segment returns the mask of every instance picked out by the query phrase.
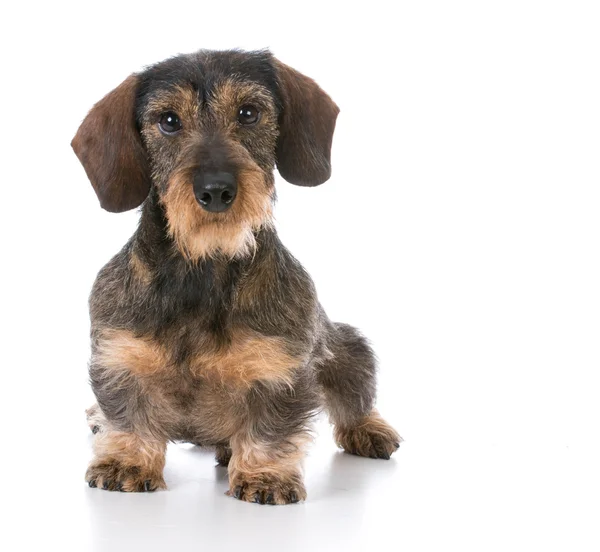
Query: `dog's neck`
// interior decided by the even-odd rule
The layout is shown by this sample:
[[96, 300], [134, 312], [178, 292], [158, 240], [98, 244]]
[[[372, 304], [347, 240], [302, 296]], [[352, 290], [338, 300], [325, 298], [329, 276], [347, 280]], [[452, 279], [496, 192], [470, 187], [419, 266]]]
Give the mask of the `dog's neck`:
[[190, 315], [197, 319], [203, 318], [211, 329], [220, 331], [227, 326], [226, 317], [231, 308], [234, 292], [250, 260], [234, 260], [218, 256], [191, 262], [178, 250], [174, 241], [169, 235], [167, 218], [155, 192], [151, 193], [142, 207], [139, 226], [127, 247], [129, 251], [129, 264], [134, 281], [145, 282], [139, 297], [148, 297], [152, 304], [136, 313], [138, 326], [151, 334], [169, 330], [170, 321]]

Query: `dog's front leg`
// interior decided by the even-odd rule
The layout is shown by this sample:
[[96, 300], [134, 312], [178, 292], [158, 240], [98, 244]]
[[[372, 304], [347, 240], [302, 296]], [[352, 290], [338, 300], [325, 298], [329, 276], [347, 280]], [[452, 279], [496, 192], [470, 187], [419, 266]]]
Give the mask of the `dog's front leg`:
[[150, 437], [144, 437], [131, 433], [107, 429], [96, 435], [94, 445], [95, 457], [89, 466], [86, 475], [86, 480], [91, 487], [98, 487], [106, 490], [132, 492], [147, 492], [166, 487], [163, 477], [163, 470], [165, 463], [166, 443]]
[[306, 499], [306, 492], [303, 482], [302, 463], [305, 453], [305, 446], [309, 439], [308, 432], [300, 432], [287, 438], [272, 442], [262, 440], [247, 430], [233, 437], [231, 441], [232, 455], [229, 464], [229, 481], [230, 487], [228, 494], [241, 500], [263, 504], [285, 504], [297, 502]]

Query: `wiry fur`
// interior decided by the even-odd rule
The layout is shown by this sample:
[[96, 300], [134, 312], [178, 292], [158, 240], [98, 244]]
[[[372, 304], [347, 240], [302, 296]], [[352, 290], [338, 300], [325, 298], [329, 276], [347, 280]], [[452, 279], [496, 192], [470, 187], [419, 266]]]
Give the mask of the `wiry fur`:
[[[298, 185], [318, 185], [330, 176], [329, 155], [338, 106], [311, 80], [276, 60], [267, 52], [201, 52], [160, 63], [129, 79], [95, 106], [72, 142], [104, 207], [117, 212], [143, 203], [139, 227], [127, 244], [98, 274], [90, 299], [92, 350], [89, 375], [99, 403], [87, 411], [89, 424], [96, 435], [95, 456], [86, 474], [89, 484], [111, 490], [144, 491], [164, 487], [162, 472], [166, 442], [181, 440], [215, 447], [219, 464], [229, 466], [231, 496], [270, 505], [304, 500], [301, 464], [309, 436], [310, 419], [323, 406], [328, 410], [339, 444], [351, 453], [388, 459], [400, 441], [399, 435], [374, 412], [376, 360], [366, 340], [351, 326], [331, 323], [319, 304], [311, 278], [278, 239], [271, 223], [275, 164], [286, 179]], [[238, 193], [230, 209], [219, 213], [205, 211], [195, 198], [192, 183], [196, 174], [219, 170], [235, 175]], [[176, 111], [184, 126], [177, 136], [164, 136], [156, 124], [164, 111]], [[260, 119], [253, 127], [242, 127], [235, 121], [240, 105], [251, 103], [260, 110]], [[125, 128], [111, 118], [116, 112]]]

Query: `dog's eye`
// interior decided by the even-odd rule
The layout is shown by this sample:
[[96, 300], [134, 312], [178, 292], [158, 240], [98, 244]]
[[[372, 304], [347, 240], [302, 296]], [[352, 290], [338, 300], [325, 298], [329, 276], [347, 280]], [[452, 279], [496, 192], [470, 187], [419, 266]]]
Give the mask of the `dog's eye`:
[[251, 125], [257, 122], [259, 117], [260, 113], [257, 108], [251, 105], [243, 105], [239, 110], [237, 119], [240, 124], [245, 125]]
[[173, 134], [177, 132], [182, 129], [182, 125], [178, 115], [173, 112], [164, 112], [160, 117], [158, 125], [161, 131], [166, 134]]

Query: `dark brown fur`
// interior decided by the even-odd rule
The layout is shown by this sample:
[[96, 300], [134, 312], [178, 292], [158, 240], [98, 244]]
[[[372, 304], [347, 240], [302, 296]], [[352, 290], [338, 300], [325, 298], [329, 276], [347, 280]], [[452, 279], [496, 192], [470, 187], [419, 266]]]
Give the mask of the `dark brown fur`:
[[[129, 78], [93, 108], [72, 143], [105, 209], [121, 211], [143, 203], [139, 228], [122, 250], [100, 271], [90, 296], [92, 351], [89, 374], [99, 404], [88, 411], [89, 425], [96, 434], [95, 457], [86, 474], [89, 484], [111, 490], [142, 491], [164, 487], [162, 472], [166, 442], [180, 440], [216, 447], [218, 464], [229, 466], [230, 494], [242, 500], [280, 505], [305, 499], [301, 465], [309, 437], [309, 421], [322, 406], [327, 407], [340, 446], [355, 454], [389, 459], [401, 437], [372, 410], [375, 396], [375, 358], [366, 340], [351, 326], [331, 323], [319, 305], [311, 278], [280, 242], [271, 224], [275, 164], [286, 179], [299, 185], [317, 185], [329, 178], [331, 144], [338, 108], [314, 82], [278, 61], [267, 52], [201, 52], [168, 60]], [[221, 213], [206, 212], [199, 204], [192, 189], [193, 176], [211, 169], [235, 174], [238, 193], [230, 209]], [[156, 124], [165, 111], [176, 112], [184, 126], [176, 136], [164, 135]], [[236, 123], [236, 110], [247, 103], [259, 107], [260, 120], [250, 128]]]
[[86, 119], [86, 124], [81, 126], [72, 144], [86, 171], [88, 177], [101, 202], [102, 207], [110, 211], [119, 212], [128, 210], [140, 204], [149, 192], [151, 182], [146, 161], [146, 155], [136, 126], [135, 113], [131, 108], [134, 102], [138, 82], [136, 77], [132, 75], [94, 106]]

